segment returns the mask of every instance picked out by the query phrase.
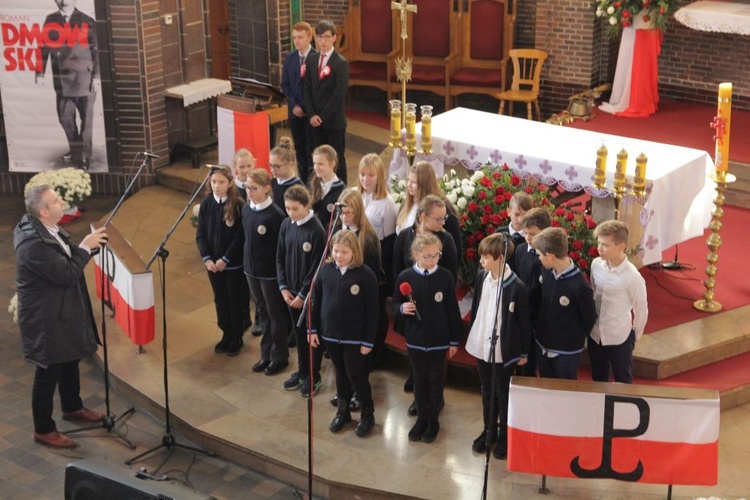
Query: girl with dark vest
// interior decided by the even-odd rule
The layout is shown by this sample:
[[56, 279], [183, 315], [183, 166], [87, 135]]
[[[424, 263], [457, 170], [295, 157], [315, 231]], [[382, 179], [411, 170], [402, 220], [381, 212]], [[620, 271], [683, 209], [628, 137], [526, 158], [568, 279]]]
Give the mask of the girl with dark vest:
[[278, 145], [271, 150], [269, 154], [269, 165], [273, 178], [272, 183], [273, 201], [283, 210], [285, 210], [284, 199], [284, 194], [291, 186], [298, 185], [304, 186], [304, 184], [297, 174], [297, 161], [294, 146], [291, 139], [285, 136], [280, 138]]
[[312, 207], [314, 212], [327, 232], [330, 232], [331, 217], [339, 196], [346, 186], [336, 175], [338, 160], [336, 151], [330, 146], [323, 145], [316, 148], [313, 152], [313, 166], [314, 174], [310, 180], [310, 191], [312, 198]]

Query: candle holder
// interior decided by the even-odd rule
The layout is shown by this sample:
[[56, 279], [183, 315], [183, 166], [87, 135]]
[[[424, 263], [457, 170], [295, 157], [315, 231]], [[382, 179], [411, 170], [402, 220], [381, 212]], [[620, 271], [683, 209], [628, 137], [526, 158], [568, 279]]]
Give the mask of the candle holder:
[[401, 123], [402, 113], [400, 100], [395, 99], [389, 101], [390, 111], [390, 133], [389, 146], [394, 148], [401, 147]]
[[404, 117], [405, 115], [406, 141], [406, 151], [410, 166], [413, 162], [416, 154], [416, 133], [415, 129], [416, 123], [416, 103], [406, 103]]
[[601, 144], [603, 145], [597, 150], [597, 157], [595, 167], [593, 183], [594, 187], [598, 189], [602, 189], [605, 188], [606, 178], [606, 167], [608, 151], [605, 144]]
[[621, 205], [623, 196], [626, 192], [626, 188], [624, 186], [620, 187], [616, 186], [613, 189], [613, 196], [615, 208], [615, 220], [621, 220], [620, 215], [621, 215], [620, 210]]
[[432, 154], [431, 123], [433, 111], [433, 106], [429, 105], [423, 105], [420, 107], [421, 111], [421, 152], [424, 154]]
[[643, 198], [645, 193], [646, 179], [646, 170], [647, 158], [645, 154], [641, 153], [636, 159], [636, 166], [633, 184], [633, 195], [637, 198]]
[[709, 227], [713, 233], [707, 238], [707, 245], [710, 251], [706, 258], [708, 264], [705, 270], [707, 277], [703, 284], [707, 290], [703, 293], [703, 298], [694, 302], [694, 307], [700, 311], [713, 313], [721, 311], [723, 306], [718, 302], [714, 300], [714, 290], [716, 283], [716, 278], [717, 268], [716, 263], [719, 259], [718, 250], [722, 245], [722, 239], [719, 233], [722, 227], [723, 207], [725, 199], [724, 192], [727, 184], [735, 182], [736, 178], [733, 174], [729, 174], [725, 171], [719, 171], [711, 178], [716, 184], [716, 196], [714, 200], [715, 209], [712, 213], [712, 218]]

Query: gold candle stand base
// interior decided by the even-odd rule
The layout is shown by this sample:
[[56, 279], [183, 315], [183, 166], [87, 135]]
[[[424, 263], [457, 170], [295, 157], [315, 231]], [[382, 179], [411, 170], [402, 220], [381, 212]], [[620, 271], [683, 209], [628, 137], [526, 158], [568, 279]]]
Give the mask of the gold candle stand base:
[[614, 196], [613, 194], [615, 209], [615, 220], [620, 220], [620, 208], [623, 196], [626, 192], [626, 188], [614, 188]]
[[718, 250], [722, 245], [722, 240], [719, 234], [722, 227], [723, 207], [725, 199], [724, 193], [727, 184], [735, 183], [736, 177], [732, 174], [722, 173], [713, 175], [712, 179], [716, 184], [716, 196], [714, 200], [715, 209], [712, 213], [712, 218], [709, 227], [713, 233], [707, 238], [707, 245], [710, 251], [706, 258], [708, 264], [705, 270], [707, 275], [706, 279], [703, 283], [707, 290], [703, 294], [703, 298], [694, 302], [693, 306], [700, 311], [712, 313], [718, 312], [722, 310], [722, 305], [718, 302], [714, 300], [714, 290], [716, 283], [715, 276], [717, 272]]

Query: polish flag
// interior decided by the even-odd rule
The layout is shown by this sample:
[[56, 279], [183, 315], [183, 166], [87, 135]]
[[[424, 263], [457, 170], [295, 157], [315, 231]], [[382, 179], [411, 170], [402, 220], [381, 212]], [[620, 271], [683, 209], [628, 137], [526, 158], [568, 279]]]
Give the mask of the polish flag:
[[217, 111], [219, 164], [231, 166], [235, 152], [242, 147], [246, 148], [252, 153], [256, 160], [256, 166], [268, 170], [270, 143], [269, 118], [267, 112], [245, 113], [218, 106]]
[[[140, 346], [145, 345], [153, 341], [155, 336], [155, 318], [153, 280], [152, 272], [147, 270], [137, 273], [131, 272], [119, 257], [107, 246], [104, 251], [97, 254], [94, 259], [95, 263], [96, 295], [101, 300], [102, 292], [114, 313], [115, 321], [129, 337], [133, 343]], [[104, 269], [104, 287], [102, 287], [102, 265]]]
[[515, 377], [511, 383], [508, 422], [508, 470], [549, 476], [583, 478], [603, 478], [671, 485], [717, 485], [720, 409], [718, 392], [712, 391], [546, 379], [528, 379]]

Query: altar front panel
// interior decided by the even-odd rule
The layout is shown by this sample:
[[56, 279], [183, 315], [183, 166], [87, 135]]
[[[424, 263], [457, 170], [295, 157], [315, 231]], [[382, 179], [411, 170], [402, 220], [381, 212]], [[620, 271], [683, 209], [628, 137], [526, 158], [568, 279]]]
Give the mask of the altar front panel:
[[[638, 253], [645, 265], [661, 261], [663, 249], [702, 234], [710, 219], [713, 185], [706, 180], [713, 171], [713, 163], [707, 152], [689, 148], [564, 127], [462, 108], [457, 108], [432, 118], [432, 155], [418, 153], [416, 160], [431, 161], [440, 176], [445, 167], [461, 167], [471, 170], [478, 170], [487, 162], [506, 164], [518, 175], [525, 179], [531, 177], [547, 185], [558, 183], [568, 191], [585, 191], [598, 198], [612, 196], [610, 189], [597, 190], [592, 184], [597, 149], [604, 143], [609, 151], [606, 186], [612, 187], [617, 152], [624, 148], [629, 154], [627, 177], [630, 186], [635, 168], [635, 157], [643, 152], [648, 157], [646, 195], [639, 219], [644, 230]], [[402, 150], [396, 149], [391, 166], [391, 173], [405, 172], [408, 164]], [[624, 199], [623, 204], [633, 200]]]

